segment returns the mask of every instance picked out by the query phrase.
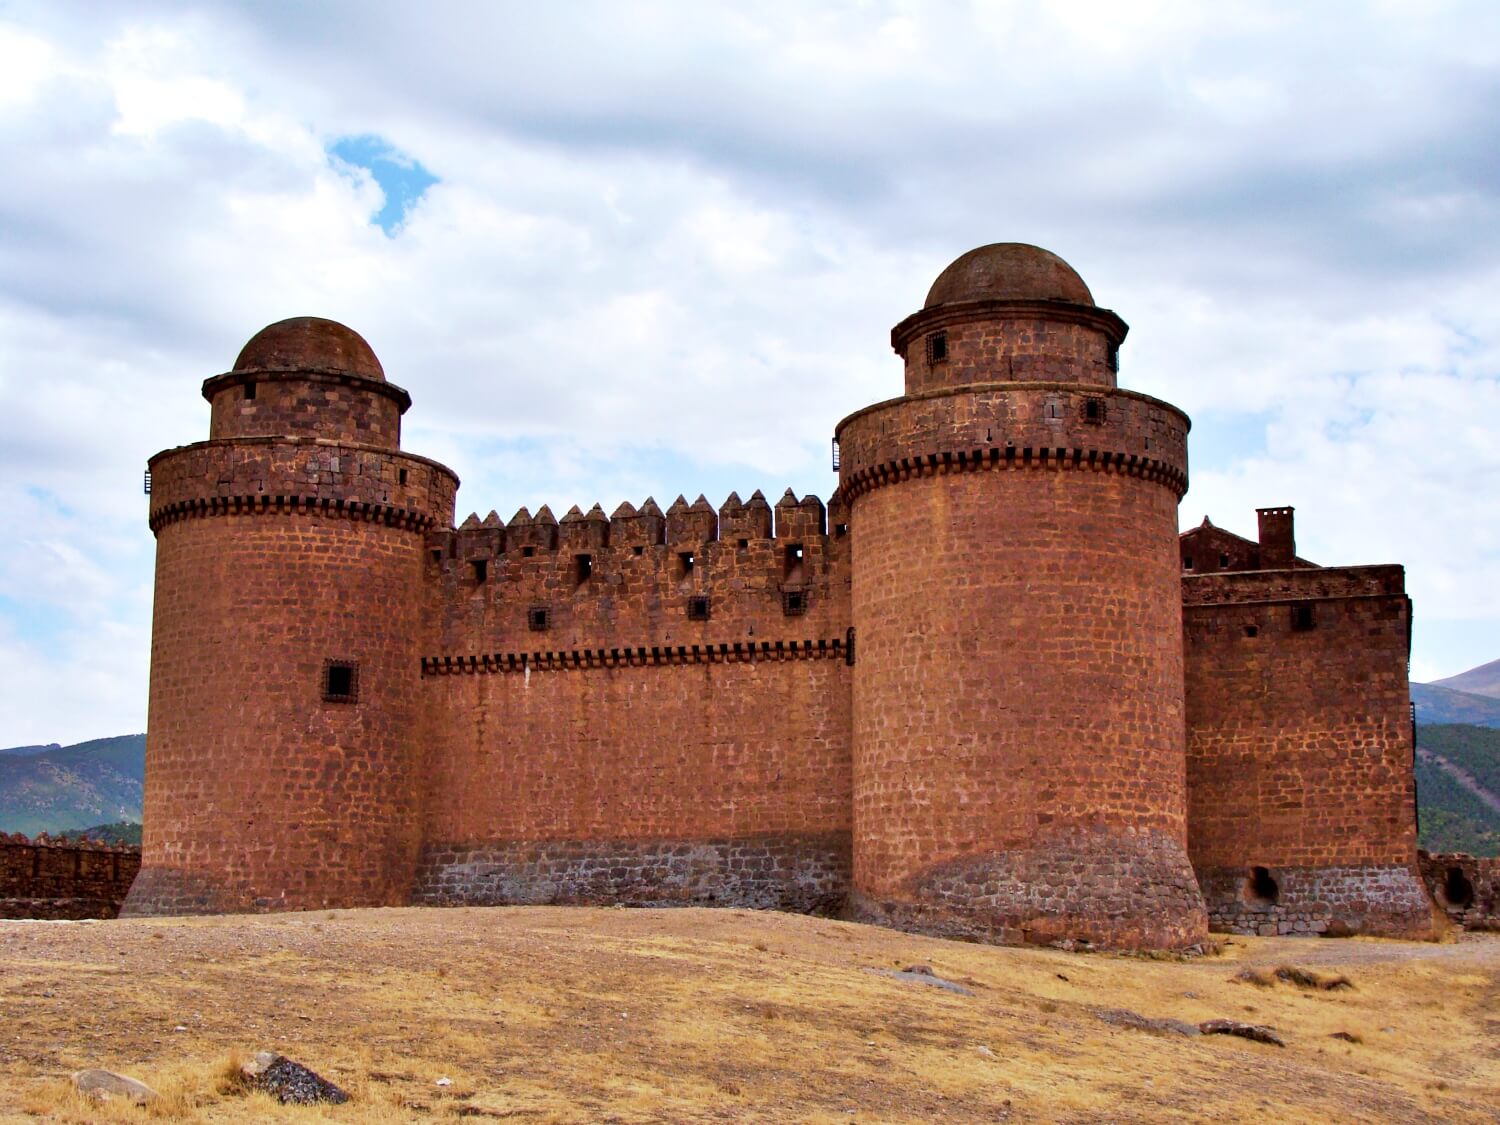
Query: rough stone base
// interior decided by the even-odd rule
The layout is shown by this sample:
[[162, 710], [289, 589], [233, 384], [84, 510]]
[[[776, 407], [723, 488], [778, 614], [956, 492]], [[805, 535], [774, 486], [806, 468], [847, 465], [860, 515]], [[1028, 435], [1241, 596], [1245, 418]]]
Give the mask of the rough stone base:
[[1207, 937], [1207, 920], [1199, 890], [1182, 844], [1165, 834], [1082, 832], [1049, 840], [1046, 846], [954, 860], [925, 870], [908, 880], [900, 898], [881, 898], [855, 891], [850, 908], [855, 919], [928, 935], [1003, 944], [1043, 944], [1106, 949], [1188, 950]]
[[1250, 891], [1251, 870], [1242, 868], [1201, 868], [1197, 872], [1209, 913], [1210, 927], [1213, 931], [1250, 935], [1319, 935], [1342, 936], [1357, 934], [1423, 940], [1436, 936], [1433, 904], [1415, 870], [1397, 865], [1353, 865], [1267, 869], [1277, 888], [1274, 902], [1256, 898]]
[[1462, 853], [1434, 854], [1419, 851], [1419, 866], [1425, 883], [1434, 900], [1443, 910], [1451, 921], [1468, 930], [1500, 930], [1500, 858], [1474, 856]]
[[87, 897], [76, 898], [0, 898], [0, 919], [111, 919], [118, 916], [121, 906], [119, 900]]
[[850, 836], [846, 833], [811, 835], [779, 835], [695, 840], [521, 841], [483, 845], [436, 845], [423, 848], [412, 902], [430, 905], [572, 904], [646, 906], [728, 906], [830, 915], [842, 911], [850, 883]]

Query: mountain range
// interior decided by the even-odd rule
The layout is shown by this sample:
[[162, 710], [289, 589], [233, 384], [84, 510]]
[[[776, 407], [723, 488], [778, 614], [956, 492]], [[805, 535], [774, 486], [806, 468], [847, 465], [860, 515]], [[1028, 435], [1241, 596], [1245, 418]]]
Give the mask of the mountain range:
[[69, 746], [29, 746], [0, 749], [0, 831], [35, 835], [44, 831], [52, 833], [122, 821], [140, 821], [142, 813], [145, 745], [144, 733], [92, 740]]

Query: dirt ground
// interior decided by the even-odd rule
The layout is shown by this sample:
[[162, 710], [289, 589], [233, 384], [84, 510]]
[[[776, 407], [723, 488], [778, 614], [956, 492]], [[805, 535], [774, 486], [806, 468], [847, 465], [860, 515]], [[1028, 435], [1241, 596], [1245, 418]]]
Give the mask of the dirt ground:
[[[1174, 1120], [1396, 1122], [1500, 1121], [1500, 934], [1435, 945], [1357, 940], [1231, 938], [1221, 955], [1182, 961], [975, 946], [815, 918], [742, 911], [509, 908], [368, 910], [191, 919], [94, 922], [0, 922], [0, 1121], [438, 1121], [465, 1118], [547, 1122], [1154, 1122]], [[270, 1048], [311, 1067], [351, 1092], [345, 1106], [299, 1108], [229, 1091], [222, 1078], [235, 1059]], [[1139, 1030], [1099, 1018], [1112, 1009], [1193, 1023], [1221, 1016], [1276, 1027], [1287, 1045]], [[90, 1065], [114, 1069], [152, 1084], [164, 1097], [151, 1109], [92, 1105], [70, 1091], [68, 1073]], [[1349, 978], [1354, 987], [1335, 991], [1236, 980], [1242, 970], [1288, 965]], [[969, 993], [939, 987], [920, 974], [892, 975], [918, 964]]]

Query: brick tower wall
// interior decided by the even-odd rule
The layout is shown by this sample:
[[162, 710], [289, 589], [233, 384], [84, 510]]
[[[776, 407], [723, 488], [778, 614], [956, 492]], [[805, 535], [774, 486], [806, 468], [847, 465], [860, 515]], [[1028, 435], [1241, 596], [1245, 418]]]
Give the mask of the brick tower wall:
[[1183, 947], [1202, 939], [1206, 920], [1186, 852], [1181, 643], [1176, 508], [1185, 480], [1186, 418], [1162, 402], [1112, 388], [1029, 382], [917, 395], [878, 405], [844, 421], [839, 436], [856, 556], [851, 599], [858, 647], [854, 681], [855, 887], [860, 916], [913, 929], [993, 940], [1077, 940], [1113, 947]]
[[[432, 735], [424, 848], [414, 898], [429, 903], [594, 903], [717, 904], [835, 913], [847, 895], [850, 861], [848, 539], [839, 525], [828, 535], [821, 503], [810, 499], [777, 506], [774, 537], [769, 507], [715, 512], [705, 504], [587, 519], [575, 514], [558, 525], [546, 514], [429, 536], [426, 568], [435, 632], [423, 659], [424, 706]], [[534, 627], [536, 610], [546, 611], [545, 629]]]
[[[142, 870], [127, 900], [124, 914], [216, 912], [391, 904], [407, 901], [418, 847], [417, 771], [420, 609], [425, 533], [436, 519], [450, 523], [456, 479], [438, 465], [394, 452], [307, 439], [240, 439], [180, 448], [153, 458], [152, 526], [158, 536]], [[325, 666], [331, 660], [355, 665], [352, 701], [325, 701]]]
[[1251, 933], [1363, 932], [1392, 936], [1430, 936], [1432, 908], [1416, 874], [1416, 832], [1412, 733], [1407, 674], [1410, 609], [1399, 565], [1222, 573], [1183, 578], [1188, 738], [1189, 846], [1215, 929]]

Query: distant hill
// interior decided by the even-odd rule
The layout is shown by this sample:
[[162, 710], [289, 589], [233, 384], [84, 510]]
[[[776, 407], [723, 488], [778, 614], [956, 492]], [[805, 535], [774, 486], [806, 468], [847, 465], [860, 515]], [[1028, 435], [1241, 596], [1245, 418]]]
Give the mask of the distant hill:
[[1488, 663], [1459, 674], [1432, 682], [1432, 686], [1500, 700], [1500, 659]]
[[1463, 852], [1491, 856], [1500, 855], [1500, 770], [1500, 730], [1470, 725], [1418, 726], [1417, 784], [1420, 846], [1435, 852]]
[[139, 822], [142, 816], [145, 734], [137, 734], [94, 740], [66, 747], [24, 748], [0, 754], [0, 831], [34, 835], [44, 831], [52, 833], [123, 821]]
[[1410, 690], [1419, 724], [1467, 724], [1500, 729], [1500, 699], [1430, 684], [1411, 683]]
[[142, 842], [143, 825], [139, 822], [121, 821], [108, 824], [96, 825], [55, 834], [71, 840], [81, 840], [102, 841], [108, 843], [140, 846]]
[[0, 756], [10, 755], [27, 756], [62, 749], [61, 744], [53, 744], [35, 745], [6, 748], [0, 748]]

